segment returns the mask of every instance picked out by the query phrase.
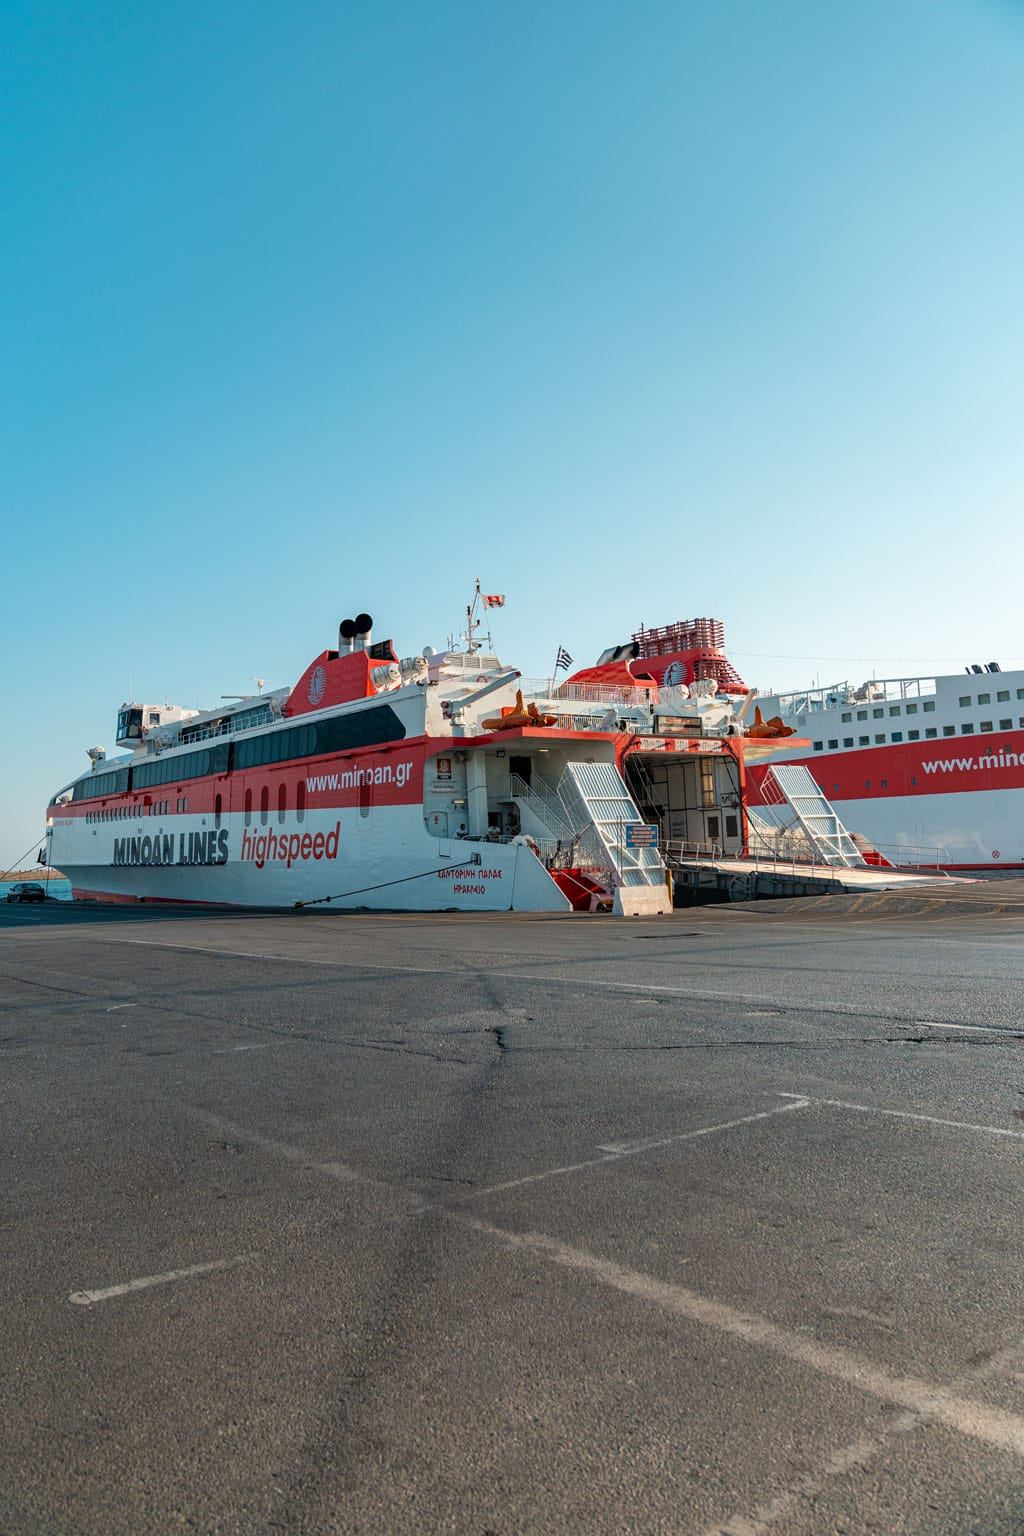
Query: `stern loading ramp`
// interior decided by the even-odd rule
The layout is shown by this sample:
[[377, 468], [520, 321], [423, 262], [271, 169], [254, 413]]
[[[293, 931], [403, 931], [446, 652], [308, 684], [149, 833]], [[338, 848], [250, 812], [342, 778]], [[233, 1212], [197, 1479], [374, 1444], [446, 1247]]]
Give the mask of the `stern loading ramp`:
[[932, 871], [922, 872], [869, 867], [851, 868], [790, 859], [774, 860], [757, 855], [749, 858], [719, 857], [699, 853], [676, 858], [669, 850], [667, 862], [672, 877], [674, 906], [678, 907], [711, 902], [903, 891], [916, 894], [935, 894], [939, 888], [945, 894], [974, 884], [969, 877], [953, 877]]
[[[749, 846], [744, 852], [732, 759], [725, 757], [672, 758], [638, 753], [628, 760], [627, 778], [644, 815], [662, 829], [664, 861], [672, 880], [675, 907], [708, 902], [944, 887], [956, 883], [942, 871], [890, 867], [877, 854], [870, 864], [862, 848], [875, 852], [848, 831], [807, 769], [801, 765], [772, 766], [761, 785], [765, 805], [748, 809]], [[691, 840], [684, 834], [693, 828], [703, 835]]]

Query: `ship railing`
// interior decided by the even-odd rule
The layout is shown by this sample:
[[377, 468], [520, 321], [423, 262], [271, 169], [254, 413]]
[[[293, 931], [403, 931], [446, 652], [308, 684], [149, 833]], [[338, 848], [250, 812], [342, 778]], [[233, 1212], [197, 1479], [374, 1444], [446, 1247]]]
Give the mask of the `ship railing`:
[[716, 865], [722, 863], [732, 867], [740, 863], [744, 869], [757, 873], [787, 874], [795, 877], [806, 876], [814, 869], [825, 868], [820, 863], [816, 864], [811, 856], [797, 857], [795, 852], [763, 847], [750, 848], [746, 851], [739, 850], [727, 851], [719, 840], [714, 839], [702, 841], [672, 839], [664, 845], [665, 860], [669, 867], [684, 867], [688, 864]]
[[[489, 846], [505, 846], [515, 843], [520, 834], [496, 834], [492, 831], [486, 834], [476, 835], [467, 834], [455, 839], [460, 845], [464, 843], [476, 851]], [[557, 857], [562, 846], [560, 840], [554, 838], [546, 839], [531, 838], [531, 844], [535, 844], [544, 862]]]
[[522, 691], [525, 699], [589, 703], [627, 707], [639, 707], [648, 703], [652, 689], [648, 687], [635, 687], [572, 683], [568, 682], [558, 683], [549, 678], [523, 678], [518, 685]]
[[[850, 839], [868, 868], [884, 869], [889, 868], [909, 873], [922, 872], [947, 874], [946, 868], [951, 862], [949, 850], [945, 847], [900, 843], [875, 843], [856, 833], [849, 833]], [[748, 848], [751, 854], [760, 853], [769, 858], [780, 852], [785, 858], [795, 857], [805, 862], [814, 862], [814, 853], [810, 842], [795, 823], [780, 826], [774, 836], [758, 828], [752, 811], [748, 823]]]
[[666, 863], [676, 863], [716, 861], [726, 857], [737, 858], [737, 854], [725, 854], [720, 840], [700, 840], [668, 839], [661, 846]]
[[499, 799], [517, 801], [529, 807], [539, 822], [548, 828], [552, 836], [536, 840], [543, 860], [549, 871], [568, 870], [586, 873], [609, 889], [622, 883], [621, 860], [616, 860], [615, 851], [606, 846], [593, 821], [589, 820], [586, 807], [576, 804], [559, 789], [545, 783], [536, 775], [528, 785], [519, 775], [512, 773], [499, 788]]
[[[653, 729], [651, 718], [645, 709], [645, 717], [640, 719], [619, 716], [618, 710], [645, 708], [645, 700], [638, 698], [616, 701], [579, 701], [584, 704], [591, 702], [594, 707], [575, 710], [563, 706], [573, 702], [551, 694], [544, 688], [530, 695], [524, 691], [524, 702], [538, 703], [542, 712], [556, 717], [553, 729], [578, 732], [598, 732], [613, 731], [634, 734], [651, 734]], [[615, 712], [615, 720], [609, 723], [608, 716], [611, 710]]]
[[612, 723], [607, 723], [605, 717], [607, 710], [600, 713], [578, 713], [559, 710], [556, 701], [548, 712], [556, 715], [556, 729], [577, 732], [602, 732], [611, 731], [632, 734], [651, 734], [650, 722], [628, 718], [622, 719], [618, 718]]
[[234, 733], [231, 723], [223, 723], [216, 726], [202, 727], [190, 729], [182, 729], [179, 733], [177, 745], [188, 745]]
[[545, 824], [560, 838], [571, 839], [579, 834], [582, 828], [574, 824], [556, 790], [535, 776], [528, 785], [518, 774], [510, 773], [499, 789], [499, 799], [506, 801], [522, 801], [530, 805], [541, 822]]
[[[456, 838], [455, 842], [472, 844], [475, 848], [479, 845], [507, 845], [513, 843], [516, 835], [503, 833], [497, 834], [492, 831], [485, 834], [477, 835], [467, 834], [461, 837]], [[552, 847], [556, 846], [553, 841]]]
[[[595, 841], [584, 832], [574, 837], [556, 838], [530, 838], [527, 844], [550, 872], [564, 870], [587, 875], [609, 887], [618, 883]], [[480, 836], [469, 836], [456, 840], [460, 843], [466, 843], [477, 853], [489, 846], [508, 845], [521, 841], [522, 835], [488, 833]]]
[[[825, 867], [815, 858], [809, 845], [803, 846], [797, 837], [780, 838], [778, 845], [752, 834], [744, 851], [726, 851], [719, 840], [669, 840], [662, 847], [668, 864], [737, 862], [758, 872], [805, 874], [813, 867]], [[905, 873], [926, 873], [948, 877], [949, 853], [947, 848], [900, 844], [873, 844], [861, 850], [867, 867], [883, 871], [888, 868]]]
[[819, 712], [838, 707], [860, 707], [892, 702], [915, 701], [934, 698], [936, 691], [936, 680], [932, 677], [910, 678], [872, 679], [856, 687], [848, 681], [839, 682], [828, 686], [794, 691], [776, 695], [767, 695], [782, 714]]
[[239, 710], [227, 717], [197, 725], [186, 723], [180, 727], [176, 744], [188, 745], [196, 742], [234, 734], [274, 723], [280, 716], [280, 706], [275, 698], [244, 710]]
[[[951, 863], [949, 850], [944, 847], [931, 847], [922, 845], [872, 843], [860, 849], [869, 867], [890, 867], [901, 870], [948, 874], [946, 867]], [[880, 863], [876, 866], [872, 854], [880, 855]]]

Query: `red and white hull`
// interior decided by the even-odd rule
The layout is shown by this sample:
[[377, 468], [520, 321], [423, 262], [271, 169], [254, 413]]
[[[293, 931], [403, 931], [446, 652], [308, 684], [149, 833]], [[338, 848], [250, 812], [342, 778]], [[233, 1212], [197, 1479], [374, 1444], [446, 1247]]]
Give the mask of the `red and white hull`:
[[[848, 829], [863, 836], [887, 856], [896, 851], [899, 862], [964, 869], [1024, 867], [1024, 732], [1016, 731], [985, 742], [952, 739], [810, 755], [804, 750], [774, 755], [774, 763], [796, 762], [807, 767]], [[763, 770], [751, 768], [749, 779], [750, 802], [757, 806]]]
[[431, 837], [424, 830], [422, 806], [375, 807], [370, 827], [355, 808], [309, 812], [300, 828], [291, 813], [283, 825], [245, 827], [243, 814], [224, 815], [213, 842], [215, 863], [189, 861], [197, 856], [204, 859], [210, 843], [212, 817], [175, 814], [171, 833], [150, 831], [146, 821], [75, 830], [59, 827], [53, 845], [55, 859], [72, 880], [73, 895], [80, 899], [169, 902], [278, 908], [321, 902], [335, 910], [383, 907], [389, 910], [569, 911], [569, 902], [528, 847], [510, 844], [480, 845], [480, 864], [467, 863], [467, 844]]
[[155, 809], [139, 793], [69, 804], [50, 819], [50, 861], [70, 877], [75, 897], [129, 901], [152, 900], [226, 905], [290, 907], [320, 901], [335, 908], [385, 907], [402, 910], [569, 910], [569, 901], [528, 847], [510, 843], [469, 843], [428, 833], [424, 805], [425, 763], [429, 754], [444, 753], [447, 744], [419, 740], [327, 761], [285, 762], [275, 768], [185, 781]]

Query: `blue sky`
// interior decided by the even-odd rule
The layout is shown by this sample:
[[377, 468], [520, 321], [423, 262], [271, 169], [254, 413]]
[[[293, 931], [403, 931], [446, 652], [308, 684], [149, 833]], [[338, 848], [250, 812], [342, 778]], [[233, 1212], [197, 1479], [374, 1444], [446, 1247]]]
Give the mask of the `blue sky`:
[[739, 670], [765, 688], [1024, 657], [1018, 606], [1024, 403], [1024, 5], [989, 0], [714, 0], [516, 4], [134, 4], [9, 0], [0, 17], [0, 306], [0, 437], [7, 718], [0, 862], [12, 863], [41, 831], [47, 794], [86, 765], [85, 747], [107, 745], [130, 679], [139, 700], [207, 705], [260, 677], [284, 686], [333, 640], [340, 617], [367, 608], [405, 655], [455, 629], [475, 577], [509, 598], [494, 627], [500, 653], [530, 673], [544, 673], [559, 642], [583, 664], [638, 626], [698, 615], [721, 616]]

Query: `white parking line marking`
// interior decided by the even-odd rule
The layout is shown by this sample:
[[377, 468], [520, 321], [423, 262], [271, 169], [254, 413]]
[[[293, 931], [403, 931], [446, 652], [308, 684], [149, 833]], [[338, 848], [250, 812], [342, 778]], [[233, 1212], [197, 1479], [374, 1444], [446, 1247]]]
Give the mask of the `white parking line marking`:
[[635, 1156], [647, 1151], [692, 1140], [772, 1118], [788, 1110], [797, 1110], [807, 1107], [807, 1101], [788, 1103], [780, 1109], [771, 1109], [732, 1120], [698, 1128], [666, 1137], [633, 1143], [613, 1144], [599, 1148], [603, 1156], [570, 1165], [564, 1165], [472, 1191], [465, 1198], [476, 1199], [573, 1173], [580, 1172], [628, 1157]]
[[557, 1266], [588, 1275], [597, 1282], [668, 1313], [844, 1383], [869, 1396], [927, 1416], [968, 1437], [1024, 1457], [1024, 1417], [972, 1399], [916, 1376], [901, 1375], [847, 1349], [822, 1342], [804, 1332], [791, 1332], [754, 1313], [747, 1313], [688, 1289], [632, 1269], [539, 1233], [510, 1231], [462, 1214], [458, 1219], [509, 1248], [535, 1256]]
[[73, 1304], [85, 1306], [145, 1289], [154, 1286], [230, 1268], [255, 1258], [257, 1254], [249, 1253], [220, 1260], [140, 1278], [102, 1289], [76, 1291], [70, 1294], [68, 1300]]
[[791, 1099], [800, 1099], [802, 1104], [829, 1106], [856, 1112], [895, 1118], [981, 1133], [1011, 1139], [1024, 1140], [1024, 1132], [983, 1124], [965, 1122], [917, 1113], [830, 1099], [819, 1098], [780, 1092], [780, 1097]]
[[360, 1185], [386, 1193], [394, 1199], [404, 1198], [407, 1210], [416, 1211], [426, 1209], [426, 1203], [420, 1196], [355, 1169], [348, 1165], [334, 1160], [320, 1160], [298, 1147], [258, 1134], [221, 1117], [188, 1107], [185, 1112], [192, 1118], [209, 1126], [227, 1137], [252, 1144], [273, 1155], [340, 1182]]
[[558, 1266], [591, 1276], [595, 1281], [676, 1316], [845, 1383], [867, 1395], [936, 1420], [963, 1435], [1012, 1452], [1024, 1459], [1024, 1418], [912, 1375], [898, 1376], [888, 1368], [845, 1349], [818, 1341], [804, 1332], [791, 1332], [756, 1314], [744, 1312], [690, 1290], [621, 1265], [542, 1234], [503, 1229], [456, 1208], [428, 1203], [409, 1192], [339, 1164], [314, 1159], [304, 1149], [250, 1132], [214, 1116], [190, 1109], [189, 1114], [312, 1171], [377, 1189], [406, 1204], [405, 1210], [453, 1221], [509, 1247]]
[[244, 1129], [234, 1123], [219, 1116], [196, 1110], [188, 1110], [190, 1116], [227, 1136], [247, 1141], [270, 1153], [345, 1182], [358, 1182], [375, 1183], [373, 1179], [340, 1162], [318, 1160], [301, 1149]]
[[229, 1054], [267, 1049], [274, 1045], [288, 1043], [283, 1041], [268, 1041], [237, 1044], [230, 1047], [216, 1048], [212, 1054]]
[[[773, 1117], [778, 1111], [767, 1110], [740, 1117], [727, 1122], [722, 1122], [661, 1138], [653, 1138], [641, 1141], [610, 1144], [598, 1149], [604, 1152], [618, 1156], [631, 1156], [644, 1151], [716, 1133]], [[807, 1107], [808, 1100], [797, 1097], [784, 1108], [797, 1110]]]
[[928, 1020], [924, 1021], [917, 1021], [915, 1027], [965, 1031], [988, 1034], [995, 1033], [1008, 1033], [1008, 1026], [979, 1026], [964, 1024]]
[[[812, 1497], [821, 1491], [832, 1478], [844, 1475], [865, 1465], [881, 1448], [884, 1439], [881, 1435], [874, 1439], [862, 1439], [838, 1450], [828, 1457], [818, 1473], [810, 1475], [755, 1510], [748, 1516], [734, 1515], [721, 1522], [715, 1522], [705, 1530], [702, 1536], [765, 1536], [777, 1521], [790, 1514], [795, 1504], [802, 1498]], [[925, 1421], [925, 1415], [915, 1412], [901, 1414], [890, 1426], [887, 1433], [892, 1435], [906, 1433]]]
[[[767, 1536], [773, 1526], [790, 1515], [799, 1502], [823, 1492], [830, 1480], [865, 1466], [895, 1438], [908, 1433], [929, 1422], [931, 1414], [912, 1410], [896, 1415], [870, 1438], [865, 1437], [829, 1454], [820, 1468], [782, 1489], [772, 1498], [746, 1516], [735, 1514], [706, 1528], [702, 1536]], [[960, 1375], [952, 1385], [958, 1393], [1018, 1364], [1021, 1351], [1018, 1343], [996, 1354], [979, 1366]]]

